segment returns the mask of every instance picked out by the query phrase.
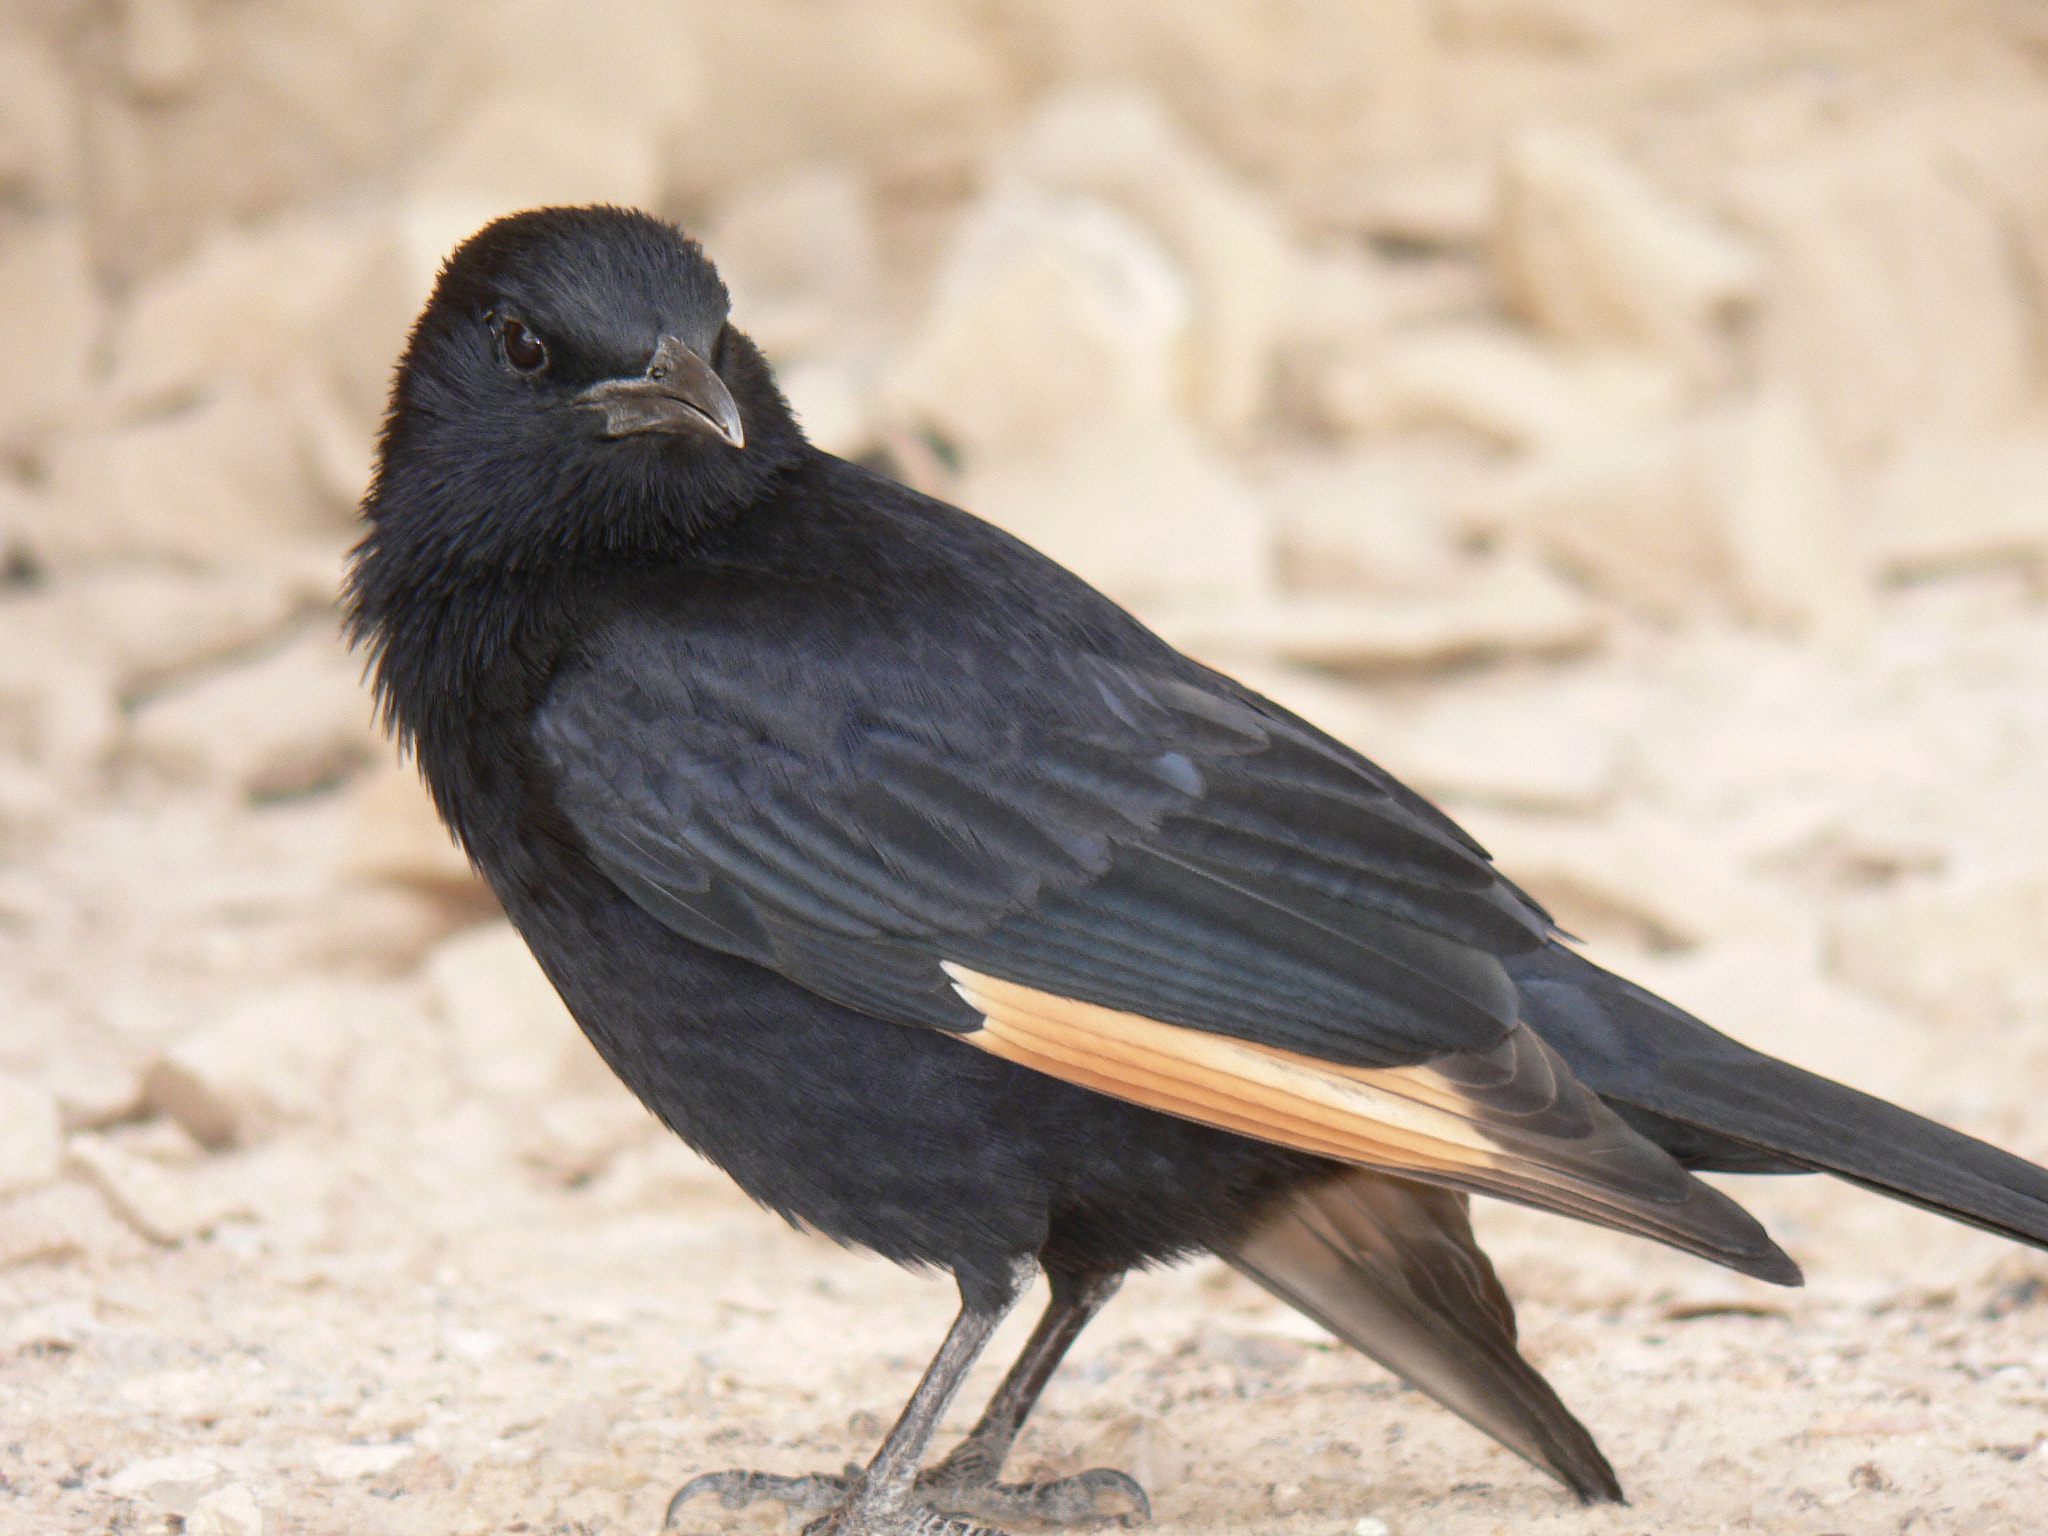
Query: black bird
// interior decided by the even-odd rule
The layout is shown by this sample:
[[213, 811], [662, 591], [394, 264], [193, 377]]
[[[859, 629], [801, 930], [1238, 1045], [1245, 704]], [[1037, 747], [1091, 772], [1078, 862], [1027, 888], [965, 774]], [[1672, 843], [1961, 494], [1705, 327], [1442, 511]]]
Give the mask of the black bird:
[[[1652, 1237], [1762, 1279], [1796, 1285], [1800, 1271], [1743, 1210], [1686, 1171], [1828, 1172], [2027, 1242], [2048, 1246], [2048, 1171], [1745, 1048], [1562, 947], [1548, 917], [1436, 808], [1309, 723], [1177, 653], [1074, 576], [987, 523], [808, 446], [702, 251], [669, 224], [618, 208], [521, 213], [483, 229], [451, 257], [400, 362], [347, 600], [385, 711], [453, 829], [597, 1049], [653, 1112], [763, 1204], [817, 1233], [957, 1277], [963, 1307], [902, 1415], [867, 1468], [840, 1477], [710, 1473], [681, 1490], [827, 1511], [811, 1528], [855, 1536], [960, 1535], [1006, 1515], [1070, 1523], [1149, 1512], [1142, 1489], [1108, 1469], [1038, 1486], [998, 1482], [1006, 1452], [1064, 1352], [1130, 1268], [1214, 1252], [1592, 1502], [1622, 1495], [1594, 1440], [1516, 1350], [1514, 1313], [1466, 1219], [1473, 1191]], [[968, 1365], [1040, 1267], [1053, 1300], [1021, 1357], [964, 1443], [920, 1472], [929, 1439]]]

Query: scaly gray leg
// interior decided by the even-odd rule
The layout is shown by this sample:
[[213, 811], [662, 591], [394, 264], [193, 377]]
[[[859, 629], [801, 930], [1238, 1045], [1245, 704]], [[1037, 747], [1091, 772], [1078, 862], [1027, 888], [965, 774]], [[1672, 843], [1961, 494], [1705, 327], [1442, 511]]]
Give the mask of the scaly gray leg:
[[989, 1296], [963, 1297], [963, 1307], [895, 1425], [865, 1469], [849, 1468], [844, 1474], [788, 1478], [743, 1471], [704, 1474], [686, 1483], [669, 1502], [663, 1529], [674, 1528], [683, 1505], [701, 1494], [716, 1493], [725, 1508], [740, 1508], [758, 1500], [773, 1500], [801, 1510], [824, 1509], [825, 1513], [804, 1527], [804, 1536], [1003, 1536], [1000, 1532], [934, 1506], [919, 1497], [917, 1470], [939, 1421], [969, 1369], [1030, 1281], [1035, 1266], [1028, 1258], [1018, 1263], [1006, 1286]]
[[1091, 1469], [1066, 1478], [1039, 1483], [1000, 1483], [998, 1476], [1028, 1416], [1075, 1339], [1120, 1287], [1122, 1275], [1081, 1277], [1054, 1271], [1049, 1276], [1053, 1297], [1034, 1332], [973, 1430], [944, 1459], [919, 1475], [918, 1489], [934, 1506], [950, 1512], [988, 1519], [1025, 1518], [1053, 1525], [1085, 1525], [1113, 1521], [1129, 1527], [1151, 1518], [1150, 1502], [1143, 1488], [1125, 1473], [1107, 1468]]

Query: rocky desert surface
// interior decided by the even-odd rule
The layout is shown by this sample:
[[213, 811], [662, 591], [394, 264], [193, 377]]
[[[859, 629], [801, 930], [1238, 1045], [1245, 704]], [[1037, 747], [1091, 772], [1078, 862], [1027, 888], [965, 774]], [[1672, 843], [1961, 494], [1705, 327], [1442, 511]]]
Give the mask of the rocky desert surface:
[[[783, 1228], [659, 1130], [599, 1066], [379, 735], [333, 607], [391, 361], [446, 249], [494, 213], [542, 202], [608, 200], [661, 209], [704, 238], [815, 439], [990, 516], [1075, 566], [1180, 644], [1314, 718], [1445, 803], [1605, 961], [1752, 1043], [2048, 1160], [2048, 19], [2030, 0], [1020, 0], [15, 0], [0, 12], [0, 1531], [270, 1536], [650, 1533], [689, 1474], [728, 1465], [832, 1469], [873, 1449], [953, 1312], [951, 1288]], [[1604, 1442], [1634, 1503], [1593, 1511], [1217, 1265], [1133, 1278], [1049, 1391], [1015, 1469], [1123, 1465], [1150, 1486], [1161, 1532], [1384, 1536], [2027, 1533], [2048, 1529], [2048, 1258], [1838, 1184], [1728, 1179], [1808, 1270], [1804, 1291], [1773, 1291], [1640, 1244], [1494, 1205], [1477, 1213], [1539, 1364]], [[952, 1415], [963, 1428], [1030, 1324], [1020, 1311]], [[779, 1515], [697, 1505], [684, 1529], [767, 1532]]]

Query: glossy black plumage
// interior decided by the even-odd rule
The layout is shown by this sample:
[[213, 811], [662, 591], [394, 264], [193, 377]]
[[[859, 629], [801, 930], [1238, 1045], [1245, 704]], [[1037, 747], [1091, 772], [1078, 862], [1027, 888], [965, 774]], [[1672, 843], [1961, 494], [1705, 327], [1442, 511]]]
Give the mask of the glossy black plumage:
[[[1515, 1197], [1655, 1234], [1773, 1279], [1798, 1275], [1757, 1227], [1679, 1167], [1824, 1168], [2039, 1243], [2048, 1239], [2039, 1170], [1888, 1108], [1887, 1132], [1824, 1153], [1799, 1131], [1801, 1101], [1854, 1115], [1845, 1091], [1753, 1056], [1558, 948], [1547, 918], [1440, 812], [1304, 721], [1177, 654], [1073, 576], [987, 524], [806, 445], [700, 252], [653, 219], [601, 208], [526, 214], [487, 229], [453, 258], [403, 360], [350, 586], [351, 619], [393, 726], [414, 751], [442, 811], [602, 1055], [657, 1115], [789, 1219], [897, 1260], [952, 1270], [976, 1319], [1008, 1305], [1020, 1260], [1036, 1259], [1074, 1294], [1129, 1267], [1219, 1251], [1591, 1498], [1619, 1495], [1591, 1440], [1515, 1352], [1512, 1314], [1463, 1223], [1462, 1198], [1385, 1177], [1494, 1188], [1428, 1156], [1351, 1173], [1324, 1157], [1144, 1107], [1148, 1078], [1127, 1062], [1117, 1098], [976, 1049], [984, 1019], [955, 983], [964, 971], [1327, 1068], [1425, 1072], [1420, 1084], [1472, 1116], [1474, 1169], [1519, 1137], [1541, 1174], [1544, 1147], [1599, 1146], [1613, 1207], [1523, 1177]], [[1549, 1043], [1496, 1082], [1485, 1074], [1520, 1023]], [[504, 353], [507, 319], [545, 341], [549, 363], [536, 375]], [[848, 1495], [843, 1530], [899, 1530], [874, 1497]], [[1559, 1057], [1613, 1108], [1546, 1077]]]

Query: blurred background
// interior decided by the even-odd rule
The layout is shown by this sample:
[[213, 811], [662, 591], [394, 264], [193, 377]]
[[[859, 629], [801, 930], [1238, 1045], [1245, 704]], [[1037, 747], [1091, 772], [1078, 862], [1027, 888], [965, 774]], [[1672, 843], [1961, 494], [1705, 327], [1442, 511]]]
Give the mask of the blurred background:
[[[1308, 715], [1448, 805], [1596, 954], [1745, 1038], [2040, 1157], [2048, 1147], [2048, 411], [2048, 9], [2027, 0], [9, 0], [0, 15], [0, 1403], [20, 1431], [0, 1455], [0, 1504], [35, 1530], [645, 1530], [684, 1473], [741, 1455], [796, 1471], [867, 1453], [947, 1307], [942, 1291], [778, 1231], [657, 1131], [588, 1053], [376, 731], [333, 607], [393, 359], [446, 251], [494, 214], [593, 199], [657, 209], [703, 240], [814, 440], [998, 521], [1080, 571], [1183, 647]], [[1539, 1357], [1660, 1509], [1658, 1528], [2018, 1530], [2048, 1468], [2048, 1268], [1892, 1206], [1792, 1187], [1750, 1190], [1816, 1283], [1793, 1301], [1535, 1218], [1483, 1216]], [[1049, 1467], [1119, 1456], [1150, 1477], [1169, 1521], [1243, 1529], [1608, 1529], [1218, 1271], [1163, 1278], [1102, 1326], [1026, 1448]], [[1271, 1392], [1284, 1434], [1219, 1405]]]

